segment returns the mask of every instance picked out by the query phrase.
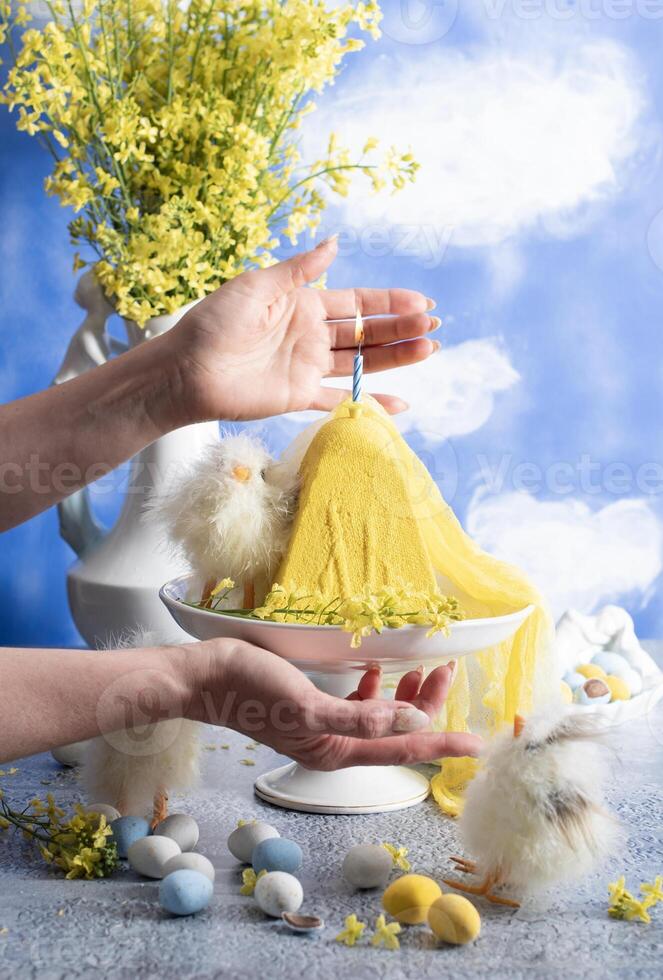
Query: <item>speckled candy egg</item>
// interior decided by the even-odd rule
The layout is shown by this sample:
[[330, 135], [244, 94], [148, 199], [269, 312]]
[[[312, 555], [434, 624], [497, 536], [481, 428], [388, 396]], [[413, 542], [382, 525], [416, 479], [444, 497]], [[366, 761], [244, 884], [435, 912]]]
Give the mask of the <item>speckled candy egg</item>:
[[154, 835], [167, 837], [176, 841], [182, 852], [193, 851], [199, 839], [199, 828], [193, 817], [183, 813], [173, 813], [160, 822], [154, 830]]
[[142, 838], [147, 837], [150, 833], [150, 826], [147, 820], [141, 817], [135, 816], [124, 816], [115, 820], [110, 824], [113, 834], [113, 838], [117, 846], [119, 858], [126, 858], [128, 850], [133, 843]]
[[423, 875], [413, 874], [408, 874], [402, 876], [391, 883], [384, 893], [382, 900], [383, 907], [392, 917], [405, 924], [415, 924], [427, 922], [429, 908], [442, 894], [441, 887], [432, 879]]
[[303, 890], [299, 881], [291, 874], [281, 871], [272, 871], [259, 878], [256, 884], [254, 894], [256, 902], [263, 912], [272, 917], [281, 917], [283, 912], [295, 913], [300, 907], [303, 901]]
[[385, 886], [389, 878], [393, 865], [392, 857], [384, 847], [373, 844], [359, 844], [351, 848], [346, 855], [343, 862], [342, 871], [344, 878], [356, 888], [365, 889]]
[[586, 679], [583, 675], [578, 673], [575, 671], [569, 671], [564, 675], [563, 680], [570, 688], [573, 692], [584, 683]]
[[264, 840], [255, 847], [251, 859], [252, 866], [257, 875], [262, 870], [269, 872], [281, 871], [292, 874], [301, 867], [303, 858], [301, 848], [295, 842], [285, 838], [278, 837]]
[[84, 808], [86, 813], [97, 813], [106, 817], [106, 820], [109, 824], [121, 816], [120, 812], [114, 807], [108, 804], [95, 803], [89, 805]]
[[194, 914], [205, 908], [209, 903], [213, 894], [213, 884], [207, 876], [196, 870], [182, 869], [169, 874], [161, 882], [159, 888], [159, 900], [162, 908], [174, 915], [185, 916]]
[[247, 864], [251, 863], [252, 853], [256, 846], [264, 840], [277, 838], [281, 835], [274, 827], [263, 821], [252, 821], [236, 828], [228, 837], [227, 846], [233, 856], [240, 861]]
[[210, 860], [203, 855], [196, 852], [189, 852], [178, 854], [168, 860], [164, 867], [164, 877], [178, 870], [194, 870], [205, 875], [213, 882], [215, 878], [215, 869]]
[[591, 678], [585, 681], [584, 685], [576, 690], [574, 694], [574, 701], [579, 704], [587, 706], [587, 705], [608, 703], [611, 697], [609, 688], [605, 680], [598, 678]]
[[461, 895], [453, 894], [444, 894], [433, 902], [428, 911], [428, 924], [438, 940], [451, 944], [460, 945], [474, 941], [480, 933], [481, 921], [478, 911], [470, 901]]
[[162, 836], [151, 836], [139, 839], [129, 847], [127, 855], [129, 863], [133, 870], [146, 877], [158, 879], [163, 878], [165, 874], [165, 866], [168, 861], [175, 856], [181, 854], [180, 848], [176, 841], [168, 837]]

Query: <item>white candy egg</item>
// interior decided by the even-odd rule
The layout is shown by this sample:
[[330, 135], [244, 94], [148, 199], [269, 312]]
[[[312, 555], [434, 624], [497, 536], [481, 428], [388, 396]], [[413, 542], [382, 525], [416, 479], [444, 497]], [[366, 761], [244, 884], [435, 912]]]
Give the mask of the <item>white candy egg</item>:
[[130, 865], [135, 871], [144, 876], [157, 879], [163, 878], [165, 874], [165, 865], [172, 858], [181, 853], [180, 848], [176, 841], [168, 837], [160, 836], [147, 836], [136, 841], [128, 848], [127, 857]]
[[388, 851], [382, 846], [373, 844], [361, 844], [353, 847], [349, 850], [344, 859], [342, 869], [344, 878], [351, 884], [357, 888], [384, 888], [393, 868], [393, 860]]
[[238, 860], [244, 863], [251, 863], [252, 852], [258, 844], [265, 840], [281, 836], [279, 832], [272, 826], [265, 822], [256, 820], [237, 827], [228, 837], [227, 846], [233, 856]]
[[54, 759], [62, 765], [69, 767], [74, 767], [80, 765], [83, 760], [88, 742], [89, 741], [85, 740], [54, 748], [51, 753]]
[[303, 889], [297, 878], [286, 872], [276, 871], [269, 872], [258, 879], [255, 888], [254, 895], [256, 902], [263, 912], [272, 917], [280, 918], [283, 912], [295, 913], [299, 909], [303, 901]]
[[179, 870], [191, 870], [196, 871], [206, 876], [209, 880], [213, 882], [215, 878], [215, 869], [210, 860], [200, 853], [194, 852], [188, 852], [176, 855], [168, 860], [165, 865], [163, 871], [164, 877], [173, 872]]
[[183, 813], [173, 813], [160, 822], [153, 831], [154, 835], [167, 837], [177, 842], [181, 851], [186, 852], [194, 850], [199, 838], [199, 828], [193, 817]]

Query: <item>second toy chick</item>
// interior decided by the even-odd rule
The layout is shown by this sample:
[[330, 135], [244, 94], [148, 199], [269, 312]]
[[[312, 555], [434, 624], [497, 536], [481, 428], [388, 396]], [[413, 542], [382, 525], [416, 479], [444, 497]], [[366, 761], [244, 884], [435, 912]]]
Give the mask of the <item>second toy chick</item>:
[[242, 587], [242, 607], [248, 609], [260, 602], [272, 584], [271, 578], [277, 568], [288, 541], [297, 500], [297, 471], [291, 466], [277, 463], [259, 440], [243, 433], [227, 436], [208, 449], [189, 472], [177, 479], [163, 499], [153, 502], [153, 509], [166, 527], [170, 540], [182, 553], [200, 580], [204, 602], [220, 578], [229, 578]]

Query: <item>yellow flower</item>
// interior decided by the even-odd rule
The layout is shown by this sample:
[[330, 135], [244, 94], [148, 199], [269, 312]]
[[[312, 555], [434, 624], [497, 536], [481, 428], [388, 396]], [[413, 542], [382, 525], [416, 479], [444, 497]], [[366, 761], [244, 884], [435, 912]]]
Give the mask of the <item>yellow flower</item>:
[[[379, 36], [380, 10], [374, 1], [328, 5], [315, 0], [283, 0], [277, 4], [253, 4], [245, 0], [210, 5], [209, 0], [189, 0], [185, 8], [152, 0], [132, 0], [132, 20], [127, 19], [124, 0], [104, 0], [103, 7], [91, 0], [72, 7], [57, 0], [50, 6], [55, 19], [21, 34], [21, 47], [0, 96], [9, 109], [17, 108], [17, 127], [46, 140], [56, 159], [45, 190], [82, 215], [69, 223], [71, 241], [100, 256], [94, 272], [119, 313], [143, 325], [150, 316], [171, 311], [208, 293], [249, 266], [266, 267], [275, 261], [274, 251], [285, 237], [295, 244], [301, 235], [317, 227], [328, 199], [326, 191], [346, 196], [352, 175], [367, 179], [374, 189], [402, 187], [417, 171], [411, 155], [391, 148], [381, 161], [363, 158], [358, 164], [334, 134], [318, 160], [302, 165], [296, 137], [303, 119], [316, 108], [312, 95], [333, 82], [347, 54], [360, 48], [364, 41], [349, 35], [354, 27], [373, 37]], [[28, 22], [23, 3], [14, 17], [6, 0], [0, 7], [0, 31]], [[372, 154], [376, 144], [369, 139], [363, 154]]]
[[411, 864], [407, 859], [408, 849], [404, 847], [398, 847], [388, 843], [382, 843], [382, 847], [388, 851], [392, 858], [393, 864], [400, 869], [407, 872], [411, 869]]
[[385, 917], [382, 913], [376, 920], [375, 927], [375, 932], [371, 939], [371, 945], [376, 947], [383, 946], [388, 949], [397, 949], [401, 946], [397, 937], [401, 930], [401, 926], [398, 922], [386, 923]]
[[242, 871], [242, 879], [243, 883], [240, 889], [240, 894], [247, 896], [249, 896], [253, 894], [258, 880], [267, 873], [266, 870], [261, 870], [257, 875], [253, 868], [247, 868]]
[[663, 902], [663, 876], [657, 876], [652, 883], [641, 883], [640, 890], [645, 897], [645, 901], [648, 907], [659, 902]]
[[350, 947], [354, 946], [361, 937], [366, 927], [366, 923], [359, 921], [355, 913], [345, 917], [344, 925], [344, 929], [335, 937], [335, 941]]

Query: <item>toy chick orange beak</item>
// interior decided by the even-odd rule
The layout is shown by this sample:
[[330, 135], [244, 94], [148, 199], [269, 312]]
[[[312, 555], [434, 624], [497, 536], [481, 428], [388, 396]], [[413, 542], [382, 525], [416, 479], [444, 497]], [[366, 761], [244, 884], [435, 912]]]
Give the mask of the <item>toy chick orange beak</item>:
[[240, 482], [246, 482], [250, 479], [251, 475], [251, 471], [246, 467], [242, 465], [238, 465], [233, 468], [231, 472], [233, 477]]
[[521, 716], [516, 714], [514, 717], [513, 732], [514, 730], [514, 738], [517, 738], [521, 733], [525, 725], [525, 719]]

